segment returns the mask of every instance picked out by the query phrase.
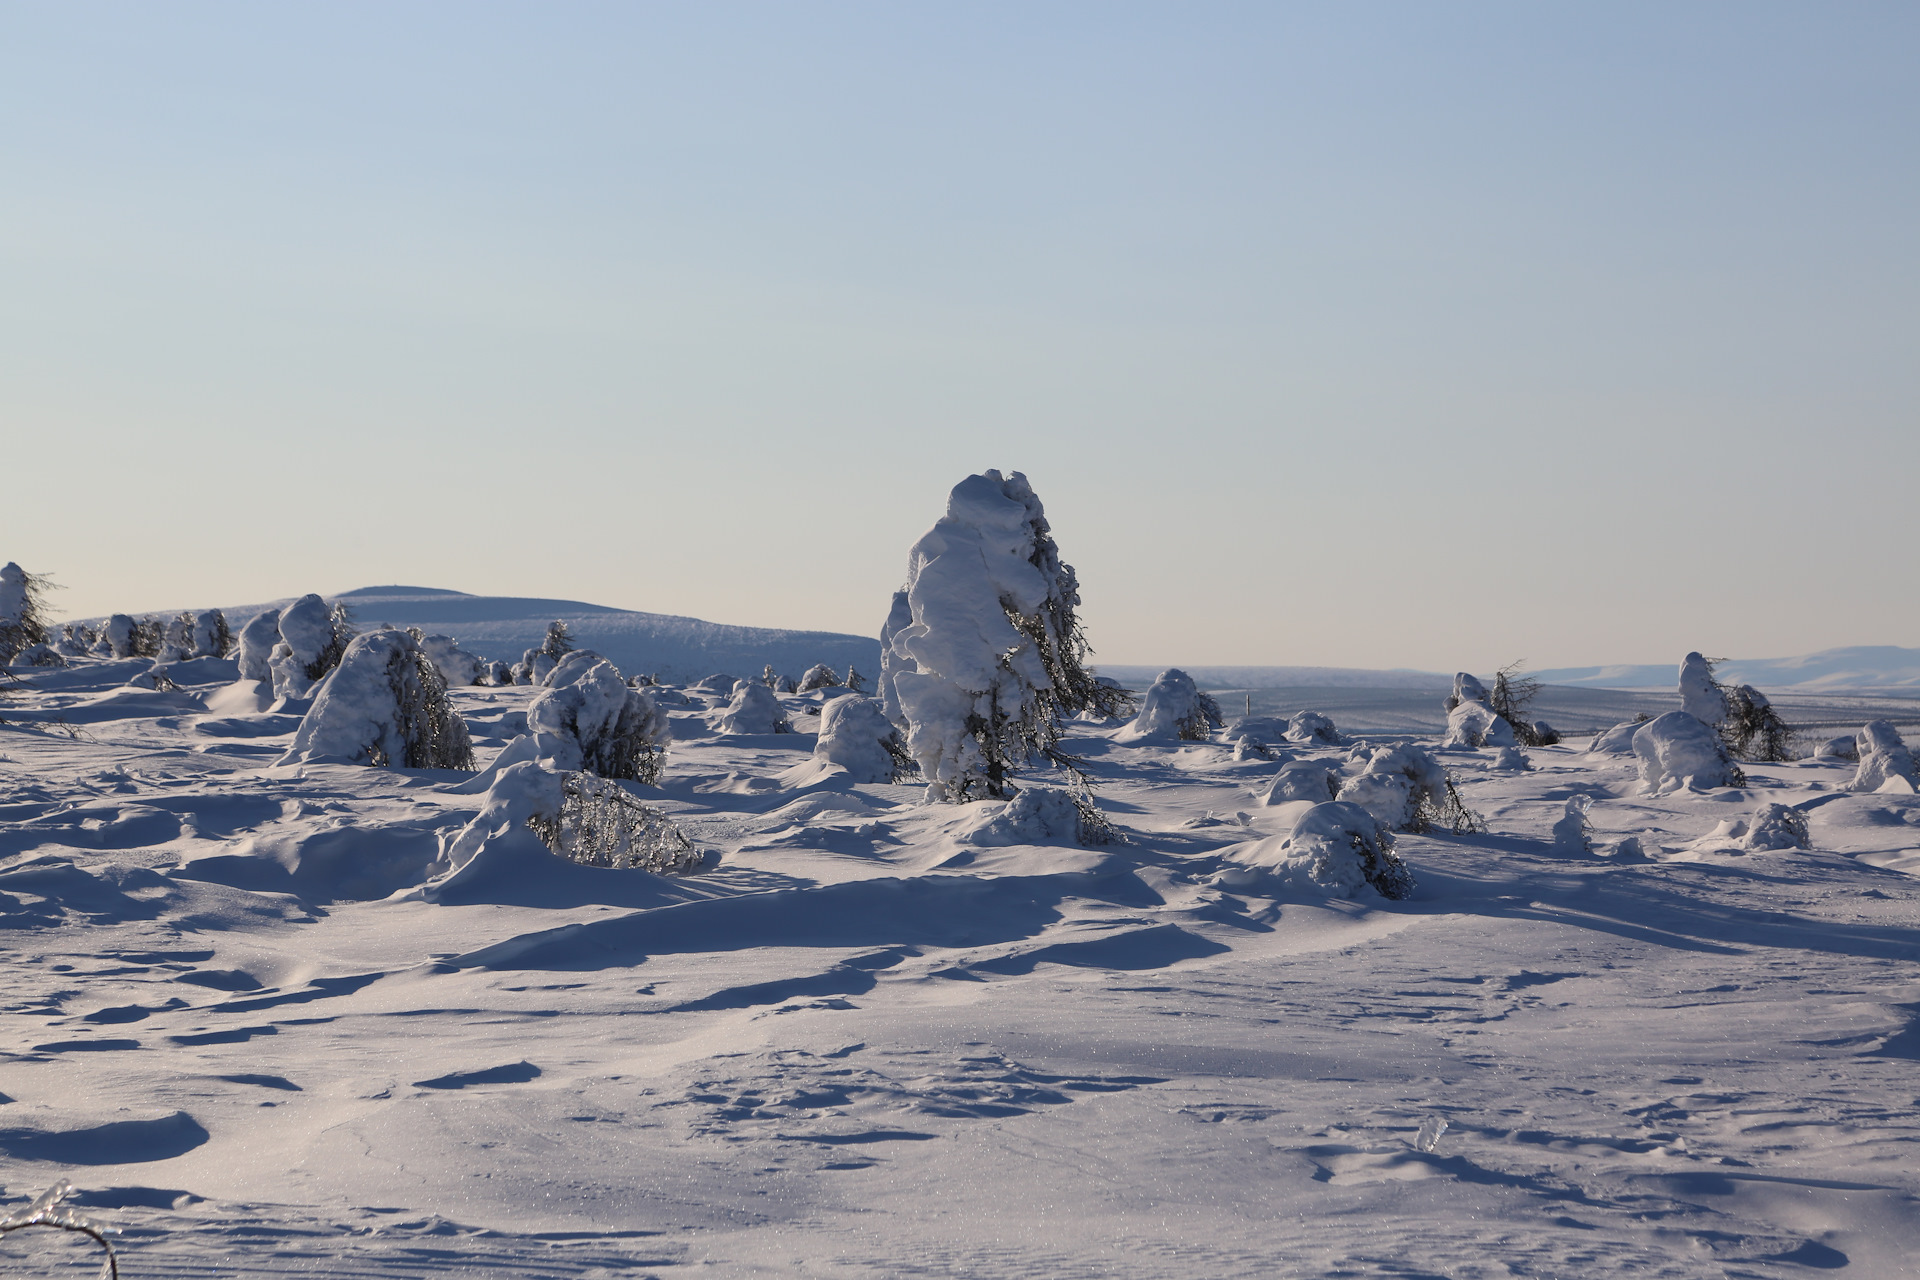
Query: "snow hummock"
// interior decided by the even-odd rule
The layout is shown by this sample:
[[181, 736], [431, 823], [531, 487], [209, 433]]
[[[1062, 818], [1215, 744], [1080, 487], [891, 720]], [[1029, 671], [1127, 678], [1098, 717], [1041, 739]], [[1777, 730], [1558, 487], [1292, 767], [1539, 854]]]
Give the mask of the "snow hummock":
[[1658, 716], [1639, 727], [1632, 740], [1645, 790], [1654, 795], [1680, 787], [1707, 788], [1739, 785], [1740, 774], [1718, 734], [1687, 711], [1675, 711]]
[[734, 684], [730, 700], [718, 722], [719, 731], [726, 734], [766, 735], [792, 731], [785, 711], [774, 692], [763, 683], [741, 680]]
[[1340, 778], [1339, 772], [1323, 760], [1302, 758], [1290, 760], [1283, 764], [1260, 796], [1260, 803], [1269, 806], [1304, 800], [1321, 803], [1334, 799], [1339, 792]]

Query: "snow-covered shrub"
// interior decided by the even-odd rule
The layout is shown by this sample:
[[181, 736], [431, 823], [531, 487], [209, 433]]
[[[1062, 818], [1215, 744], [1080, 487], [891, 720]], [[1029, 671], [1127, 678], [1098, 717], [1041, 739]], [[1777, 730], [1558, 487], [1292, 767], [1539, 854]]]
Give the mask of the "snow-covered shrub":
[[1593, 852], [1592, 830], [1587, 815], [1593, 803], [1592, 795], [1576, 794], [1566, 800], [1562, 817], [1556, 822], [1552, 830], [1553, 841], [1558, 850], [1589, 855]]
[[1742, 684], [1724, 688], [1728, 716], [1720, 727], [1721, 735], [1736, 758], [1768, 762], [1782, 762], [1795, 758], [1792, 731], [1772, 707], [1769, 698], [1750, 685]]
[[797, 692], [803, 694], [827, 688], [841, 687], [842, 682], [837, 673], [825, 664], [817, 664], [804, 673], [797, 686]]
[[1849, 789], [1858, 792], [1871, 792], [1883, 789], [1904, 790], [1909, 793], [1920, 791], [1920, 781], [1913, 756], [1893, 722], [1883, 719], [1868, 723], [1855, 735], [1859, 764]]
[[552, 735], [565, 748], [553, 758], [562, 769], [588, 771], [604, 777], [630, 779], [648, 784], [656, 782], [663, 763], [664, 750], [671, 737], [669, 723], [648, 692], [628, 686], [612, 663], [596, 658], [590, 661], [569, 663], [561, 678], [538, 693], [527, 707], [529, 732]]
[[1527, 718], [1526, 711], [1539, 692], [1539, 682], [1521, 674], [1524, 664], [1518, 660], [1497, 671], [1494, 688], [1487, 695], [1487, 704], [1509, 727], [1518, 745], [1531, 746], [1549, 745], [1537, 733], [1534, 723]]
[[68, 666], [67, 658], [54, 646], [46, 643], [40, 643], [25, 648], [13, 656], [14, 665], [54, 668]]
[[1483, 702], [1462, 701], [1449, 713], [1448, 726], [1444, 741], [1444, 746], [1471, 749], [1517, 747], [1517, 740], [1511, 725]]
[[1009, 793], [1013, 771], [1038, 760], [1071, 769], [1075, 763], [1059, 747], [1063, 716], [1087, 710], [1113, 716], [1125, 703], [1112, 686], [1102, 685], [1084, 665], [1088, 650], [1077, 616], [1078, 584], [1072, 567], [1062, 562], [1041, 503], [1022, 474], [992, 471], [969, 477], [952, 489], [946, 513], [910, 551], [906, 625], [891, 619], [882, 701], [905, 719], [909, 748], [929, 781], [929, 798], [957, 802]]
[[225, 657], [232, 646], [233, 639], [230, 627], [222, 610], [214, 609], [197, 612], [193, 616], [191, 634], [194, 656]]
[[964, 832], [962, 838], [971, 843], [985, 845], [1044, 844], [1072, 841], [1087, 847], [1110, 844], [1115, 836], [1110, 824], [1084, 790], [1069, 791], [1045, 786], [1026, 786], [1003, 805], [991, 807]]
[[456, 639], [443, 635], [427, 635], [414, 628], [410, 628], [422, 650], [440, 671], [450, 687], [465, 687], [478, 684], [491, 668], [486, 660], [460, 648]]
[[239, 634], [236, 654], [240, 679], [259, 681], [272, 680], [271, 657], [275, 646], [280, 643], [279, 632], [280, 611], [269, 609], [249, 620], [242, 628]]
[[165, 635], [165, 623], [156, 616], [150, 615], [133, 620], [128, 640], [130, 656], [157, 658], [166, 646]]
[[758, 735], [792, 732], [792, 727], [774, 693], [763, 684], [738, 680], [733, 687], [731, 700], [720, 718], [719, 731], [725, 734]]
[[1339, 745], [1340, 739], [1333, 721], [1322, 713], [1302, 710], [1291, 717], [1284, 735], [1287, 740], [1303, 745]]
[[1423, 834], [1439, 824], [1459, 834], [1485, 830], [1483, 821], [1465, 806], [1449, 774], [1430, 753], [1411, 744], [1373, 748], [1358, 774], [1340, 787], [1339, 800], [1364, 806], [1388, 827]]
[[1706, 725], [1716, 729], [1726, 720], [1729, 708], [1724, 687], [1714, 677], [1715, 660], [1709, 660], [1696, 651], [1688, 653], [1679, 668], [1678, 688], [1682, 701], [1682, 710]]
[[339, 664], [353, 635], [349, 613], [343, 604], [330, 609], [318, 594], [308, 594], [281, 611], [278, 621], [280, 641], [274, 648], [269, 663], [275, 698], [300, 698], [308, 696], [314, 685]]
[[611, 780], [582, 772], [566, 773], [559, 786], [561, 802], [557, 808], [533, 813], [525, 821], [552, 853], [586, 865], [623, 869], [640, 869], [664, 875], [698, 870], [704, 860], [689, 838], [663, 813], [645, 805]]
[[332, 676], [302, 720], [291, 749], [282, 762], [329, 760], [388, 767], [470, 769], [474, 767], [470, 738], [464, 722], [448, 700], [446, 681], [412, 636], [401, 630], [383, 629], [360, 634], [348, 644]]
[[1224, 721], [1217, 701], [1198, 689], [1193, 679], [1183, 670], [1175, 668], [1163, 671], [1144, 695], [1138, 715], [1115, 735], [1117, 741], [1131, 742], [1160, 737], [1172, 737], [1184, 740], [1204, 740]]
[[506, 687], [514, 684], [514, 677], [511, 665], [503, 661], [495, 660], [488, 666], [487, 681], [495, 687]]
[[1552, 746], [1561, 742], [1561, 736], [1551, 725], [1544, 721], [1534, 721], [1531, 726], [1534, 740], [1530, 745], [1541, 746]]
[[1701, 788], [1744, 785], [1744, 776], [1734, 764], [1719, 736], [1690, 712], [1678, 711], [1663, 714], [1640, 726], [1632, 739], [1643, 783], [1648, 793], [1658, 793], [1686, 786]]
[[99, 638], [93, 629], [84, 624], [70, 623], [62, 625], [60, 638], [55, 644], [56, 649], [65, 657], [83, 657], [91, 653]]
[[1254, 760], [1271, 762], [1278, 759], [1275, 749], [1256, 737], [1246, 736], [1233, 740], [1233, 760], [1240, 762]]
[[1838, 760], [1848, 762], [1856, 762], [1860, 759], [1857, 741], [1854, 735], [1842, 735], [1823, 742], [1814, 752], [1814, 759], [1819, 760]]
[[1339, 794], [1340, 774], [1323, 762], [1306, 759], [1294, 759], [1282, 765], [1260, 798], [1261, 805], [1273, 805], [1304, 800], [1322, 803], [1333, 799]]
[[17, 563], [9, 562], [0, 568], [0, 667], [9, 664], [23, 651], [33, 646], [47, 644], [53, 637], [48, 618], [45, 594], [53, 586], [48, 576], [26, 572]]
[[576, 648], [570, 626], [566, 621], [557, 619], [550, 622], [538, 652], [557, 662]]
[[[1409, 867], [1393, 850], [1393, 835], [1363, 807], [1342, 801], [1329, 801], [1307, 809], [1288, 836], [1267, 838], [1227, 855], [1235, 862], [1278, 881], [1347, 900], [1369, 889], [1390, 901], [1410, 898], [1417, 885]], [[1215, 878], [1224, 887], [1249, 887], [1258, 881], [1232, 867]]]
[[1745, 850], [1759, 852], [1810, 848], [1810, 836], [1807, 818], [1802, 811], [1777, 803], [1764, 803], [1758, 807], [1746, 821], [1741, 846]]
[[879, 701], [854, 695], [832, 699], [822, 709], [819, 731], [813, 754], [815, 759], [843, 767], [854, 783], [898, 782], [918, 769], [893, 723], [886, 717]]
[[863, 694], [867, 692], [867, 682], [865, 677], [860, 674], [854, 666], [850, 664], [844, 682], [846, 688], [856, 694]]
[[1644, 717], [1622, 723], [1596, 734], [1588, 749], [1590, 753], [1625, 755], [1633, 753], [1633, 737], [1647, 721]]
[[160, 656], [162, 661], [169, 662], [179, 661], [195, 656], [197, 649], [195, 633], [195, 615], [190, 611], [185, 611], [164, 623], [163, 635], [164, 639]]

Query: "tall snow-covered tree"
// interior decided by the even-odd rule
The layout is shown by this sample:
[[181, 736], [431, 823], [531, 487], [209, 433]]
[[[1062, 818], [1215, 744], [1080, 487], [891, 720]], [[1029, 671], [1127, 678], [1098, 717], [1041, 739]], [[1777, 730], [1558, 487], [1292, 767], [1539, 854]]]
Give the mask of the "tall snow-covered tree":
[[884, 707], [895, 709], [907, 732], [908, 748], [929, 781], [929, 798], [955, 802], [1013, 794], [1012, 776], [1022, 767], [1041, 762], [1071, 768], [1073, 760], [1059, 748], [1062, 717], [1086, 710], [1114, 716], [1127, 704], [1125, 692], [1099, 682], [1085, 664], [1089, 651], [1076, 611], [1080, 601], [1076, 574], [1062, 561], [1041, 503], [1022, 473], [990, 471], [964, 479], [951, 493], [946, 513], [910, 551], [907, 583], [888, 620], [881, 692]]

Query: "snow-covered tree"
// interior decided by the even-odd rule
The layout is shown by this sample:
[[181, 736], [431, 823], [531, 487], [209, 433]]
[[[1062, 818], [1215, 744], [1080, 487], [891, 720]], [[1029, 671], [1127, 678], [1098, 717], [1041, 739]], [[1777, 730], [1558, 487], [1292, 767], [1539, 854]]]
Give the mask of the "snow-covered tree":
[[270, 664], [274, 648], [280, 643], [280, 610], [268, 609], [253, 617], [242, 627], [237, 640], [236, 655], [240, 679], [258, 681], [272, 680], [273, 676]]
[[1158, 737], [1172, 737], [1183, 740], [1202, 741], [1225, 722], [1216, 699], [1198, 689], [1193, 679], [1181, 669], [1173, 668], [1162, 672], [1143, 697], [1138, 715], [1114, 736], [1118, 741], [1129, 742]]
[[150, 615], [135, 620], [130, 637], [131, 656], [158, 658], [166, 647], [166, 623], [156, 616]]
[[1855, 736], [1858, 765], [1849, 789], [1858, 792], [1871, 792], [1886, 788], [1913, 793], [1920, 790], [1920, 777], [1913, 755], [1892, 721], [1883, 719], [1868, 723]]
[[281, 612], [277, 623], [281, 642], [275, 646], [269, 662], [275, 698], [306, 698], [315, 684], [339, 664], [353, 635], [350, 613], [344, 604], [337, 604], [330, 609], [318, 594], [308, 594]]
[[1226, 888], [1251, 887], [1263, 878], [1337, 898], [1351, 898], [1368, 891], [1390, 900], [1409, 899], [1417, 887], [1411, 870], [1394, 850], [1394, 835], [1365, 808], [1342, 800], [1316, 804], [1300, 817], [1290, 834], [1266, 838], [1230, 851], [1226, 857], [1237, 866], [1226, 868], [1214, 881]]
[[1445, 768], [1428, 752], [1411, 744], [1373, 748], [1358, 774], [1344, 784], [1339, 792], [1339, 800], [1361, 805], [1388, 827], [1422, 834], [1436, 825], [1445, 825], [1459, 835], [1484, 829], [1484, 823], [1465, 806]]
[[20, 653], [34, 646], [46, 644], [53, 638], [45, 597], [53, 585], [46, 575], [28, 573], [16, 563], [8, 562], [0, 571], [0, 666], [11, 663]]
[[833, 669], [823, 663], [813, 666], [804, 673], [797, 686], [797, 692], [803, 694], [826, 688], [841, 687], [842, 681]]
[[1690, 786], [1701, 788], [1744, 785], [1744, 776], [1734, 763], [1719, 735], [1688, 711], [1673, 711], [1652, 719], [1637, 729], [1632, 740], [1644, 787], [1649, 794]]
[[895, 725], [886, 716], [878, 700], [856, 696], [832, 698], [821, 710], [821, 721], [813, 758], [845, 769], [851, 781], [858, 783], [899, 782], [918, 769]]
[[1714, 670], [1717, 660], [1709, 660], [1696, 650], [1686, 655], [1679, 669], [1678, 688], [1682, 701], [1682, 710], [1716, 731], [1726, 719], [1729, 710], [1724, 688], [1715, 677]]
[[413, 635], [423, 651], [439, 670], [450, 687], [466, 687], [478, 684], [490, 669], [487, 660], [461, 649], [456, 638], [438, 634], [428, 635], [419, 628], [409, 628], [409, 634]]
[[1454, 679], [1453, 691], [1444, 703], [1444, 710], [1450, 713], [1463, 702], [1488, 702], [1489, 694], [1483, 683], [1470, 673], [1458, 672]]
[[864, 694], [867, 690], [866, 678], [859, 673], [855, 667], [850, 664], [845, 679], [845, 687], [855, 694]]
[[557, 619], [550, 622], [538, 652], [556, 661], [573, 652], [576, 647], [569, 622]]
[[1444, 740], [1444, 746], [1472, 749], [1511, 747], [1518, 743], [1511, 725], [1484, 702], [1466, 700], [1458, 703], [1449, 714], [1448, 727]]
[[989, 471], [963, 480], [950, 494], [946, 513], [910, 551], [905, 620], [890, 615], [883, 658], [882, 701], [905, 721], [909, 748], [929, 781], [929, 797], [953, 802], [1011, 794], [1013, 773], [1036, 761], [1071, 768], [1074, 762], [1059, 746], [1063, 717], [1085, 710], [1113, 716], [1126, 704], [1111, 686], [1102, 686], [1084, 664], [1089, 651], [1075, 610], [1080, 603], [1077, 576], [1061, 559], [1041, 503], [1022, 474]]
[[462, 719], [450, 703], [445, 680], [412, 635], [400, 630], [382, 629], [361, 634], [347, 644], [333, 675], [303, 718], [285, 762], [330, 760], [385, 767], [472, 769], [474, 765], [470, 737]]
[[487, 678], [492, 685], [500, 687], [511, 686], [514, 682], [512, 666], [503, 661], [495, 661], [490, 664]]
[[193, 651], [196, 656], [226, 657], [233, 643], [232, 633], [223, 611], [214, 609], [194, 613], [192, 628]]
[[104, 639], [113, 658], [124, 658], [134, 656], [134, 646], [137, 624], [131, 616], [123, 613], [117, 613], [110, 616], [105, 626]]
[[563, 745], [553, 761], [564, 770], [584, 770], [604, 777], [629, 779], [650, 784], [658, 778], [671, 734], [669, 723], [646, 690], [629, 687], [615, 665], [590, 653], [569, 654], [555, 668], [553, 681], [532, 699], [526, 714], [530, 733], [551, 735]]

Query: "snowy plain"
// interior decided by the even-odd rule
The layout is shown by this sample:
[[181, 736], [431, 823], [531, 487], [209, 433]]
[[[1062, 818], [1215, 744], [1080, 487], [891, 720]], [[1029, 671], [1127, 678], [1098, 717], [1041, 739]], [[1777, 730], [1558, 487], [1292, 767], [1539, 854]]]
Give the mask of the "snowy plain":
[[[547, 879], [479, 886], [457, 903], [414, 894], [441, 847], [482, 805], [460, 772], [277, 764], [299, 721], [219, 658], [172, 664], [176, 691], [130, 686], [148, 660], [85, 660], [34, 672], [0, 711], [0, 895], [6, 1016], [0, 1047], [0, 1180], [10, 1206], [66, 1174], [88, 1213], [118, 1225], [126, 1276], [750, 1276], [1902, 1276], [1920, 1262], [1920, 796], [1848, 793], [1853, 765], [1826, 759], [1748, 766], [1746, 786], [1645, 797], [1630, 756], [1587, 754], [1585, 736], [1530, 751], [1531, 770], [1492, 770], [1492, 753], [1435, 749], [1445, 717], [1432, 690], [1267, 690], [1219, 695], [1228, 712], [1327, 710], [1350, 742], [1287, 751], [1343, 766], [1356, 738], [1434, 748], [1489, 833], [1400, 837], [1419, 887], [1406, 902], [1231, 891], [1210, 882], [1238, 847], [1285, 829], [1289, 811], [1255, 799], [1278, 767], [1214, 741], [1119, 743], [1114, 725], [1076, 722], [1068, 737], [1122, 843], [998, 844], [981, 822], [998, 804], [922, 805], [918, 786], [852, 783], [807, 766], [824, 693], [781, 698], [796, 733], [718, 734], [725, 697], [685, 688], [660, 785], [632, 788], [712, 853], [703, 874], [672, 878], [557, 863]], [[1550, 691], [1542, 712], [1571, 731], [1675, 708], [1676, 694]], [[531, 689], [455, 689], [482, 766], [521, 730]], [[1805, 813], [1812, 850], [1752, 854], [1715, 832], [1771, 800]], [[43, 1231], [6, 1236], [0, 1266], [8, 1276], [92, 1274], [86, 1244]], [[1835, 725], [1920, 705], [1855, 693], [1779, 701], [1791, 720]], [[1587, 794], [1599, 846], [1638, 835], [1644, 860], [1571, 851], [1550, 836], [1572, 795]]]

